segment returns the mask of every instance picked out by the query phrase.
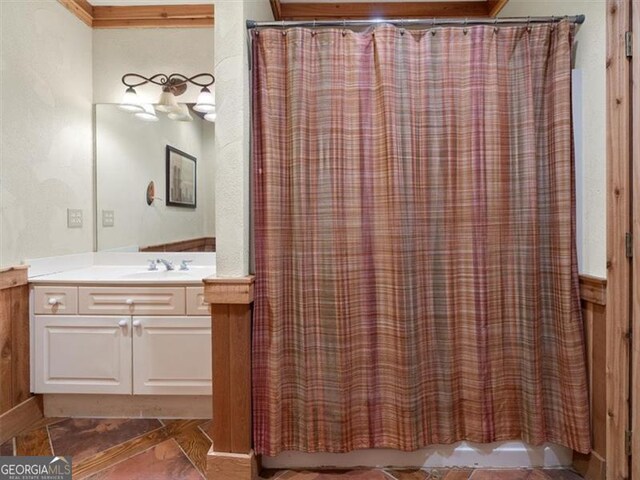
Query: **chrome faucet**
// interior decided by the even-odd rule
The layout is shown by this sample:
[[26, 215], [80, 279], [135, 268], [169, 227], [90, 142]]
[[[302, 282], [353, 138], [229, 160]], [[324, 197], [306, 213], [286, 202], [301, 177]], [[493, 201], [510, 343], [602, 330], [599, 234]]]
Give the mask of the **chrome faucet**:
[[156, 263], [161, 263], [165, 266], [167, 271], [171, 271], [175, 269], [174, 268], [173, 263], [165, 259], [158, 259], [157, 258]]

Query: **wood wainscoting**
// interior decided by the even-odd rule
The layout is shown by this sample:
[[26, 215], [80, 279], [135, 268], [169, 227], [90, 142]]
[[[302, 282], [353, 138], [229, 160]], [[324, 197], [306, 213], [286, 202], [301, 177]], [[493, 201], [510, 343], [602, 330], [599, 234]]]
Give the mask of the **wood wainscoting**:
[[143, 247], [140, 248], [140, 252], [216, 252], [216, 242], [215, 237], [200, 237], [202, 238], [197, 238], [162, 244]]
[[39, 398], [31, 398], [30, 387], [30, 377], [29, 292], [27, 272], [27, 266], [19, 266], [0, 270], [0, 444], [13, 436], [37, 419], [42, 417], [42, 406]]
[[251, 340], [252, 306], [254, 299], [254, 276], [238, 278], [204, 278], [205, 301], [211, 305], [212, 323], [212, 351], [213, 399], [212, 448], [207, 455], [207, 479], [212, 480], [255, 480], [257, 476], [257, 462], [252, 447], [251, 425], [252, 421], [251, 404]]
[[582, 274], [580, 278], [580, 292], [585, 333], [587, 356], [591, 409], [592, 451], [589, 455], [574, 454], [574, 468], [588, 480], [605, 480], [607, 406], [606, 389], [606, 339], [607, 335], [606, 324], [606, 280]]

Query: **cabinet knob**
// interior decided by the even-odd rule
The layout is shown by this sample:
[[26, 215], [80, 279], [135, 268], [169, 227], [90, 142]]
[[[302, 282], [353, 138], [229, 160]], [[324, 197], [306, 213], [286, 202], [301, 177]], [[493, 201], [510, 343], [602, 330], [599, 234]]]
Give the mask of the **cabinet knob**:
[[57, 305], [59, 302], [57, 298], [52, 297], [48, 299], [48, 304], [52, 306]]
[[128, 299], [124, 302], [128, 305], [132, 305], [134, 304], [134, 300], [132, 299]]
[[141, 321], [139, 320], [134, 320], [132, 323], [133, 326], [136, 327], [140, 327], [141, 325]]
[[119, 324], [120, 327], [126, 327], [128, 323], [127, 320], [123, 319], [121, 320], [120, 320], [118, 324]]

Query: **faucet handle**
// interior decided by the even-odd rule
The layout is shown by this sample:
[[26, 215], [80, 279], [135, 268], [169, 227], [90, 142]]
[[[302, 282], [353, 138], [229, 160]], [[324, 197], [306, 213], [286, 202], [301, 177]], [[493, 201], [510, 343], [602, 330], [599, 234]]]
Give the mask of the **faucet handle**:
[[193, 260], [182, 260], [180, 267], [180, 270], [189, 270], [188, 265], [189, 264], [193, 262]]
[[156, 271], [157, 269], [157, 265], [156, 260], [150, 259], [148, 260], [149, 264], [148, 269], [150, 271]]

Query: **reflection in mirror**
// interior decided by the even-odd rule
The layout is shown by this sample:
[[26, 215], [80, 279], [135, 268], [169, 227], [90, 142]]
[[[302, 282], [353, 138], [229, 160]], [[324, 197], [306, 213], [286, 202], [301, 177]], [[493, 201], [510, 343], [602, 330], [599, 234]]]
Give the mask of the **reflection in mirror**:
[[[163, 115], [158, 115], [158, 121], [146, 122], [112, 104], [96, 105], [96, 170], [97, 250], [138, 251], [215, 251], [214, 185], [213, 174], [214, 124], [204, 120], [196, 112], [191, 112], [192, 121], [174, 121]], [[190, 196], [197, 196], [196, 205], [167, 206], [167, 186]], [[195, 158], [195, 185], [193, 181], [193, 162], [184, 163], [189, 167], [188, 176], [173, 159], [168, 168], [168, 150], [177, 150]], [[155, 183], [154, 201], [149, 206], [147, 199], [149, 182]]]

